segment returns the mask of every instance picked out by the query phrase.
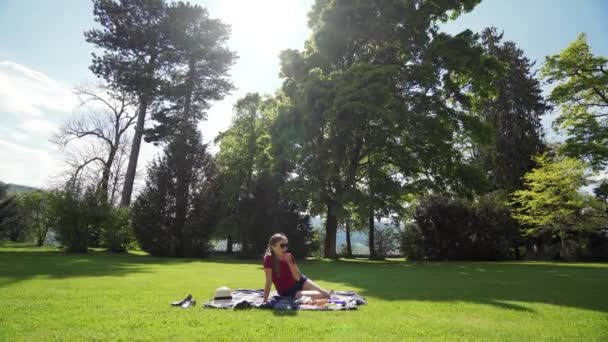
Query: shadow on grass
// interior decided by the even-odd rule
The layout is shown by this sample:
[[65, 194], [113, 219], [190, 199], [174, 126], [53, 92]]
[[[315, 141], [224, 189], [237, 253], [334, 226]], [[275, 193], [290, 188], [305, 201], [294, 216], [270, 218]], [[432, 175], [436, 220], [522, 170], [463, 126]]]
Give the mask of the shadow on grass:
[[529, 307], [526, 303], [538, 303], [579, 308], [608, 313], [608, 294], [603, 290], [608, 284], [608, 264], [551, 263], [547, 262], [444, 262], [408, 263], [401, 261], [370, 262], [359, 260], [346, 260], [330, 261], [320, 260], [304, 262], [300, 267], [311, 279], [337, 283], [337, 287], [351, 288], [357, 290], [362, 296], [390, 300], [453, 302], [469, 302], [489, 305], [503, 309], [535, 313], [534, 309]]
[[142, 253], [132, 253], [126, 254], [113, 253], [100, 250], [92, 250], [88, 253], [78, 254], [70, 254], [56, 248], [48, 247], [38, 248], [24, 245], [20, 246], [11, 245], [0, 248], [0, 288], [7, 285], [37, 277], [44, 277], [52, 279], [60, 279], [78, 277], [113, 276], [122, 276], [134, 273], [143, 273], [148, 272], [148, 266], [163, 264], [178, 264], [196, 261], [196, 259], [162, 258], [149, 256]]

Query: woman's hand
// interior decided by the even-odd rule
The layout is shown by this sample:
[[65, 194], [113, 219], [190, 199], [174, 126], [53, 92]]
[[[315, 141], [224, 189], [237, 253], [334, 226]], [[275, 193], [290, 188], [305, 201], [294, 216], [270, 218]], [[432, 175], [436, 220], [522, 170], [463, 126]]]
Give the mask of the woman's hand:
[[299, 281], [301, 277], [301, 273], [296, 264], [295, 263], [295, 259], [291, 253], [285, 253], [285, 258], [293, 278], [297, 281]]

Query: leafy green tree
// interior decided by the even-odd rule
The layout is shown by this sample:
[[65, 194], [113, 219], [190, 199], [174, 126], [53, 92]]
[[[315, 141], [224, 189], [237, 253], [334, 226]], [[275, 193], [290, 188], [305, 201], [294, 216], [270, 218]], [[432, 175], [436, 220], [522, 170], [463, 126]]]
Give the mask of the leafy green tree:
[[94, 224], [98, 223], [97, 218], [96, 211], [91, 207], [87, 197], [91, 194], [95, 193], [94, 188], [85, 193], [78, 182], [74, 182], [64, 189], [52, 191], [50, 196], [51, 210], [55, 213], [57, 221], [56, 229], [58, 240], [68, 253], [87, 253], [91, 235], [96, 236], [96, 234], [91, 232], [95, 228]]
[[[313, 213], [324, 213], [326, 217], [324, 256], [336, 257], [335, 241], [338, 218], [342, 216], [345, 203], [350, 200], [358, 182], [370, 168], [383, 169], [387, 163], [396, 164], [403, 177], [411, 181], [425, 171], [430, 185], [445, 189], [459, 163], [459, 156], [452, 137], [460, 125], [462, 111], [457, 105], [463, 83], [470, 81], [475, 73], [485, 65], [473, 35], [469, 31], [453, 37], [439, 32], [437, 22], [471, 10], [479, 1], [410, 2], [396, 1], [383, 2], [316, 1], [309, 15], [309, 25], [313, 32], [303, 51], [288, 50], [281, 54], [284, 93], [290, 98], [294, 110], [283, 112], [293, 119], [296, 130], [287, 131], [292, 138], [291, 149], [297, 165], [294, 169], [311, 200]], [[373, 203], [378, 190], [368, 186], [369, 203]], [[366, 164], [370, 155], [381, 155], [370, 166]]]
[[567, 239], [575, 233], [598, 228], [592, 217], [585, 214], [585, 209], [589, 207], [589, 198], [578, 191], [587, 182], [585, 173], [587, 166], [584, 162], [570, 157], [559, 157], [552, 158], [546, 153], [534, 157], [538, 166], [525, 175], [525, 188], [514, 192], [511, 203], [512, 215], [522, 227], [524, 235], [531, 236], [539, 236], [546, 233], [560, 237], [562, 258], [567, 256], [566, 245]]
[[565, 153], [573, 157], [579, 157], [588, 162], [593, 169], [601, 171], [608, 163], [608, 58], [594, 55], [587, 42], [587, 35], [583, 33], [565, 49], [558, 54], [546, 57], [541, 73], [547, 82], [555, 85], [548, 99], [560, 109], [560, 114], [553, 124], [555, 130], [566, 133], [567, 137], [564, 148]]
[[272, 119], [269, 115], [269, 99], [264, 100], [257, 94], [248, 94], [237, 102], [234, 106], [234, 116], [233, 121], [229, 129], [219, 135], [216, 140], [220, 147], [220, 151], [218, 155], [218, 161], [221, 171], [223, 200], [224, 204], [224, 218], [219, 229], [227, 241], [227, 251], [231, 254], [233, 241], [239, 235], [240, 227], [245, 223], [239, 211], [241, 201], [253, 197], [258, 175], [270, 173], [271, 152], [270, 129]]
[[284, 163], [288, 162], [281, 143], [273, 140], [274, 131], [278, 129], [276, 120], [278, 111], [282, 110], [282, 98], [280, 94], [275, 97], [262, 97], [257, 94], [249, 94], [238, 100], [234, 107], [234, 119], [229, 129], [219, 135], [216, 140], [221, 148], [218, 157], [221, 173], [224, 211], [227, 215], [222, 221], [221, 230], [222, 237], [229, 237], [229, 243], [233, 239], [241, 244], [242, 248], [240, 254], [248, 256], [258, 256], [265, 248], [269, 236], [277, 232], [287, 234], [291, 242], [290, 249], [295, 253], [303, 256], [309, 254], [311, 250], [312, 229], [308, 215], [301, 214], [303, 210], [294, 194], [294, 186], [289, 182]]
[[57, 215], [53, 210], [51, 193], [37, 190], [37, 191], [24, 192], [19, 195], [19, 202], [18, 200], [20, 215], [23, 223], [28, 227], [28, 231], [33, 231], [37, 246], [42, 246], [46, 239], [48, 233], [56, 224]]

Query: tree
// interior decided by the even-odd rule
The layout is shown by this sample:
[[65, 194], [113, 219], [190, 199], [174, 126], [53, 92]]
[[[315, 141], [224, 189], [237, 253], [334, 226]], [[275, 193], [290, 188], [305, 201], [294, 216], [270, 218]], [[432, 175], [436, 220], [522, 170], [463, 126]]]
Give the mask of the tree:
[[94, 74], [106, 80], [110, 86], [124, 90], [136, 98], [138, 103], [137, 118], [122, 194], [121, 206], [129, 206], [131, 198], [145, 122], [148, 111], [156, 99], [161, 84], [165, 81], [162, 76], [162, 67], [166, 62], [164, 57], [168, 44], [165, 39], [166, 13], [167, 6], [164, 0], [94, 0], [94, 9], [95, 21], [100, 24], [101, 28], [88, 30], [84, 34], [87, 41], [104, 52], [100, 55], [93, 53], [92, 65], [89, 67]]
[[588, 162], [594, 170], [602, 170], [608, 163], [608, 58], [601, 56], [595, 56], [587, 42], [587, 35], [583, 33], [565, 49], [558, 54], [546, 57], [546, 61], [542, 68], [542, 75], [547, 82], [555, 85], [548, 99], [560, 109], [560, 114], [553, 124], [555, 130], [565, 132], [567, 136], [564, 147], [564, 151], [568, 156], [579, 157]]
[[42, 246], [46, 239], [49, 230], [55, 226], [56, 222], [56, 215], [53, 211], [51, 193], [37, 190], [23, 193], [19, 195], [19, 206], [20, 216], [26, 226], [34, 233], [37, 246]]
[[606, 213], [608, 216], [608, 180], [603, 180], [600, 185], [593, 190], [596, 197], [604, 203]]
[[[424, 164], [429, 174], [438, 171], [430, 184], [435, 183], [440, 190], [442, 186], [437, 180], [457, 162], [442, 163], [438, 158], [455, 159], [453, 137], [461, 115], [452, 101], [459, 101], [460, 89], [452, 77], [469, 80], [473, 69], [477, 70], [486, 64], [480, 59], [481, 48], [472, 48], [474, 37], [468, 31], [454, 37], [439, 32], [436, 22], [472, 9], [478, 1], [414, 2], [393, 1], [383, 2], [319, 1], [315, 2], [309, 16], [309, 25], [313, 32], [303, 51], [285, 50], [281, 56], [283, 83], [283, 91], [291, 100], [294, 110], [285, 112], [298, 128], [291, 143], [293, 156], [297, 159], [295, 170], [305, 185], [312, 203], [312, 212], [325, 214], [326, 218], [324, 256], [336, 257], [336, 233], [338, 218], [343, 216], [344, 205], [351, 197], [358, 180], [369, 168], [382, 169], [388, 164], [396, 164], [404, 180], [419, 177]], [[372, 155], [382, 155], [368, 166], [366, 159]], [[377, 135], [385, 139], [378, 143], [371, 143], [372, 138]], [[372, 187], [368, 197], [373, 201], [377, 191]], [[423, 134], [432, 132], [435, 136], [430, 139]], [[439, 131], [441, 125], [446, 131]], [[421, 130], [426, 125], [427, 131]]]
[[[72, 169], [69, 173], [72, 179], [77, 178], [90, 169], [91, 181], [97, 189], [102, 203], [108, 202], [113, 203], [117, 192], [123, 180], [123, 171], [124, 159], [127, 154], [129, 138], [127, 130], [135, 123], [136, 116], [132, 109], [133, 104], [130, 95], [126, 92], [119, 89], [113, 89], [106, 86], [100, 86], [95, 89], [80, 88], [76, 90], [83, 114], [65, 123], [52, 139], [67, 155], [68, 163]], [[74, 141], [80, 142], [77, 146], [73, 146]]]
[[103, 221], [102, 240], [103, 245], [110, 251], [115, 252], [126, 252], [130, 244], [134, 239], [131, 218], [131, 214], [129, 208], [119, 207], [117, 208], [109, 208]]
[[63, 189], [58, 189], [51, 192], [50, 196], [51, 210], [55, 213], [57, 221], [56, 222], [58, 240], [67, 252], [76, 253], [87, 253], [90, 245], [90, 239], [92, 231], [99, 218], [96, 214], [95, 207], [90, 207], [90, 199], [95, 193], [95, 188], [89, 188], [85, 192], [79, 182], [71, 182]]
[[226, 47], [230, 32], [229, 27], [218, 20], [209, 18], [207, 10], [201, 7], [178, 2], [167, 9], [167, 38], [171, 45], [171, 66], [168, 71], [171, 82], [163, 88], [162, 93], [168, 105], [163, 107], [159, 112], [154, 113], [153, 118], [157, 123], [153, 128], [147, 131], [146, 141], [161, 142], [171, 141], [173, 150], [171, 155], [175, 163], [176, 190], [175, 197], [175, 220], [172, 226], [178, 244], [176, 254], [182, 256], [185, 252], [181, 250], [188, 212], [192, 172], [190, 158], [197, 158], [189, 152], [196, 153], [197, 135], [196, 124], [204, 118], [211, 101], [222, 99], [233, 87], [228, 78], [227, 73], [235, 58], [235, 54]]
[[597, 228], [591, 217], [585, 214], [584, 209], [589, 207], [588, 197], [577, 191], [586, 184], [586, 176], [585, 172], [587, 165], [579, 160], [568, 157], [559, 156], [552, 158], [546, 153], [534, 157], [538, 166], [525, 175], [525, 188], [514, 192], [510, 203], [512, 210], [512, 215], [522, 227], [524, 235], [531, 236], [540, 236], [546, 233], [559, 237], [561, 244], [561, 251], [562, 257], [567, 257], [566, 241], [572, 233]]
[[4, 235], [5, 231], [9, 232], [8, 237], [13, 241], [17, 239], [19, 232], [10, 227], [16, 224], [17, 212], [17, 208], [15, 198], [14, 196], [9, 194], [8, 191], [9, 185], [4, 183], [0, 182], [0, 237]]
[[264, 104], [259, 94], [248, 94], [243, 98], [238, 100], [234, 106], [234, 116], [232, 124], [229, 129], [219, 135], [215, 141], [219, 143], [220, 149], [218, 156], [218, 161], [221, 171], [224, 212], [225, 217], [222, 221], [221, 230], [227, 240], [227, 251], [232, 253], [232, 244], [235, 238], [239, 233], [240, 227], [244, 224], [239, 209], [242, 200], [254, 197], [254, 188], [257, 180], [254, 176], [270, 171], [271, 149], [270, 132], [270, 124], [272, 120], [268, 115], [268, 111], [262, 109], [270, 104]]
[[294, 195], [297, 191], [297, 184], [291, 184], [287, 170], [284, 165], [289, 162], [289, 155], [284, 153], [285, 144], [273, 138], [281, 138], [276, 133], [281, 123], [277, 122], [278, 112], [284, 109], [284, 98], [280, 93], [273, 97], [262, 97], [257, 94], [249, 94], [235, 102], [233, 122], [229, 129], [219, 135], [216, 140], [220, 147], [218, 159], [223, 180], [222, 184], [223, 201], [227, 218], [222, 224], [224, 238], [226, 234], [242, 244], [241, 254], [247, 256], [256, 256], [264, 251], [269, 236], [277, 232], [287, 234], [291, 242], [290, 248], [295, 254], [308, 255], [312, 248], [312, 229], [309, 216], [302, 213], [305, 209]]
[[531, 69], [533, 65], [513, 41], [503, 41], [503, 34], [497, 32], [495, 28], [486, 28], [481, 35], [481, 40], [485, 53], [496, 60], [499, 66], [499, 72], [490, 81], [488, 85], [491, 91], [473, 95], [473, 110], [478, 111], [483, 125], [489, 128], [488, 135], [483, 130], [483, 126], [475, 136], [474, 158], [479, 158], [489, 184], [486, 192], [499, 189], [511, 192], [520, 188], [523, 182], [523, 175], [533, 167], [532, 156], [542, 153], [545, 149], [541, 118], [550, 108], [545, 102], [539, 83]]
[[206, 146], [201, 144], [199, 135], [191, 128], [192, 135], [188, 136], [186, 142], [187, 167], [186, 178], [188, 190], [188, 206], [184, 223], [179, 222], [176, 213], [178, 192], [177, 173], [184, 170], [179, 170], [176, 155], [184, 151], [177, 151], [178, 146], [184, 148], [171, 140], [165, 148], [163, 155], [149, 165], [145, 187], [134, 203], [133, 212], [133, 223], [136, 237], [142, 249], [153, 255], [162, 256], [183, 256], [198, 257], [205, 256], [209, 250], [209, 239], [213, 229], [219, 220], [220, 199], [219, 186], [214, 158], [206, 150]]

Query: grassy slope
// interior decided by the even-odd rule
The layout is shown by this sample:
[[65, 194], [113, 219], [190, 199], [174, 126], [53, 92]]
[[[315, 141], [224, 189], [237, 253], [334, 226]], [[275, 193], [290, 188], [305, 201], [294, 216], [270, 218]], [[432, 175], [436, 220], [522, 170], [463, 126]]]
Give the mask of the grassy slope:
[[[429, 339], [522, 340], [604, 340], [608, 339], [608, 264], [508, 263], [425, 263], [342, 261], [300, 261], [301, 270], [327, 288], [356, 290], [369, 299], [369, 304], [354, 312], [294, 312], [202, 310], [198, 305], [212, 295], [215, 288], [220, 286], [261, 288], [263, 276], [259, 263], [227, 260], [197, 260], [163, 259], [140, 255], [114, 255], [98, 252], [87, 255], [68, 255], [49, 249], [6, 247], [0, 248], [0, 340], [96, 339], [211, 340], [257, 340], [273, 338], [281, 340], [379, 340]], [[196, 308], [186, 310], [169, 307], [168, 302], [181, 298], [190, 291], [199, 301]]]

